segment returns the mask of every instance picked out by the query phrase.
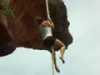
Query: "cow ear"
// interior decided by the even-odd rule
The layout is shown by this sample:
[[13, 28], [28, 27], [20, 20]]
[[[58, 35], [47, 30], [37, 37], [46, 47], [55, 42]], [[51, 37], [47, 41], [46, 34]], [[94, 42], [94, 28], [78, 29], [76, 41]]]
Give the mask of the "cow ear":
[[1, 21], [0, 24], [0, 57], [3, 56], [10, 54], [15, 50], [15, 47], [14, 42], [8, 32], [9, 30], [8, 31], [2, 23]]

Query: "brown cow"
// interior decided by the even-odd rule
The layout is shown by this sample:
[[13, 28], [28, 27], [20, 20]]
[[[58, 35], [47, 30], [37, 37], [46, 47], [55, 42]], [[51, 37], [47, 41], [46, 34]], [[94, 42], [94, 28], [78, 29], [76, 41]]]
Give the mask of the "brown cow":
[[[40, 25], [43, 23], [44, 25], [44, 21], [48, 20], [48, 16], [46, 9], [46, 5], [45, 0], [10, 0], [11, 6], [10, 6], [13, 10], [14, 15], [8, 16], [2, 13], [0, 13], [0, 36], [1, 34], [0, 41], [0, 56], [3, 56], [12, 53], [16, 48], [17, 47], [23, 47], [36, 49], [43, 50], [49, 50], [51, 52], [55, 51], [53, 50], [58, 50], [60, 46], [65, 46], [67, 48], [70, 43], [72, 43], [72, 37], [69, 32], [68, 28], [69, 26], [69, 22], [67, 18], [67, 13], [66, 8], [62, 0], [49, 0], [49, 4], [50, 16], [54, 24], [54, 28], [52, 29], [53, 33], [53, 38], [56, 38], [52, 40], [54, 41], [53, 42], [51, 41], [46, 40], [45, 43], [41, 37], [40, 29]], [[60, 70], [56, 67], [55, 67], [58, 72]], [[56, 43], [54, 43], [55, 39], [56, 41]], [[51, 46], [48, 46], [52, 44], [52, 48]], [[1, 6], [0, 9], [2, 8]], [[49, 41], [49, 45], [48, 43]], [[55, 60], [54, 62], [56, 62]], [[57, 46], [59, 47], [56, 47]], [[63, 47], [62, 48], [63, 50]], [[63, 57], [63, 54], [62, 55]]]

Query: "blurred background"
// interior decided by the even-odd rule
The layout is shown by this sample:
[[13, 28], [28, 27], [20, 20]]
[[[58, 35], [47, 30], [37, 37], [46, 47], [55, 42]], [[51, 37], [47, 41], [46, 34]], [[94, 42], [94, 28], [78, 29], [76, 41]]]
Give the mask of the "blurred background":
[[[100, 54], [100, 20], [100, 0], [64, 0], [65, 3], [68, 9], [68, 15], [70, 23], [70, 25], [69, 29], [74, 39], [74, 40], [73, 44], [71, 44], [65, 54], [65, 57], [66, 63], [63, 65], [59, 59], [60, 58], [56, 58], [58, 59], [58, 65], [61, 70], [61, 74], [55, 73], [55, 75], [100, 75]], [[17, 48], [15, 52], [14, 53], [10, 55], [5, 57], [1, 57], [0, 60], [0, 75], [52, 75], [51, 57], [50, 53], [46, 51], [40, 51], [24, 48]], [[58, 54], [57, 52], [58, 56], [59, 56], [59, 51]]]

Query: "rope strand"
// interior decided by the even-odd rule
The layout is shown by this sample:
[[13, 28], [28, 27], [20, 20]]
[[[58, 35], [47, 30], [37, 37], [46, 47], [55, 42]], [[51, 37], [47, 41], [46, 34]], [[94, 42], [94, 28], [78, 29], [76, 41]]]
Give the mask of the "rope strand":
[[[54, 73], [54, 64], [53, 60], [51, 61], [52, 71], [52, 75], [56, 75]], [[52, 59], [52, 55], [51, 58]]]

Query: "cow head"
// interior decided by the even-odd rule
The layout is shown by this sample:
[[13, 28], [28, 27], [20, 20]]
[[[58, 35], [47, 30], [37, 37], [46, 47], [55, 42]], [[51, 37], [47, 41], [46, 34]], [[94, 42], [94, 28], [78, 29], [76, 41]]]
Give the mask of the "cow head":
[[[60, 40], [65, 44], [65, 45], [67, 49], [68, 45], [72, 43], [73, 39], [69, 31], [69, 27], [70, 23], [68, 20], [66, 7], [62, 1], [60, 1], [62, 0], [58, 1], [55, 3], [49, 2], [50, 10], [50, 14], [53, 21], [55, 25], [54, 32], [53, 30], [54, 37], [59, 39]], [[51, 1], [52, 1], [53, 0], [51, 0]]]

